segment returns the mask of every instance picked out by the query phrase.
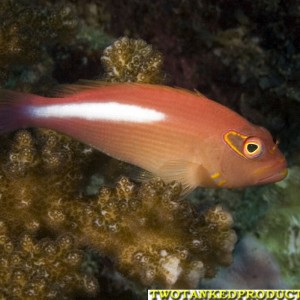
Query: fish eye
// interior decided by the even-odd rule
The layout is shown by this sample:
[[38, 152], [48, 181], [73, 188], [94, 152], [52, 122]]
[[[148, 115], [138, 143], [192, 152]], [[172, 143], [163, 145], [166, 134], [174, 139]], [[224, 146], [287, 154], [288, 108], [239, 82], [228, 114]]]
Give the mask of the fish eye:
[[256, 158], [260, 156], [263, 152], [263, 145], [262, 141], [258, 138], [252, 137], [250, 137], [246, 139], [243, 146], [243, 154], [248, 158]]

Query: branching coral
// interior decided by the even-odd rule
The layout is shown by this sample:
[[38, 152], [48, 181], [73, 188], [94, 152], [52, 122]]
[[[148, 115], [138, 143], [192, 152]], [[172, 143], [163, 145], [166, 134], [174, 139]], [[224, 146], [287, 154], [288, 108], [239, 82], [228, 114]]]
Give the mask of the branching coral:
[[0, 2], [0, 87], [36, 93], [47, 94], [58, 83], [73, 82], [80, 79], [98, 76], [102, 69], [99, 57], [99, 52], [112, 42], [112, 38], [104, 33], [102, 25], [94, 25], [97, 20], [96, 7], [91, 3], [81, 3], [76, 4], [72, 1], [35, 0], [31, 1], [5, 0]]
[[83, 259], [83, 252], [77, 249], [73, 237], [69, 235], [61, 235], [57, 240], [44, 239], [37, 241], [28, 233], [20, 236], [17, 242], [9, 235], [8, 231], [3, 222], [0, 222], [0, 265], [1, 269], [0, 276], [0, 295], [1, 299], [68, 299], [77, 292], [82, 292], [92, 295], [96, 293], [98, 285], [96, 280], [79, 271], [79, 267]]
[[[242, 84], [253, 79], [254, 76], [260, 76], [262, 78], [268, 74], [270, 70], [269, 70], [265, 60], [267, 55], [259, 45], [260, 41], [257, 37], [250, 37], [246, 27], [241, 26], [238, 28], [230, 29], [218, 33], [215, 37], [215, 45], [214, 54], [220, 57], [220, 58], [224, 64], [231, 67], [235, 66], [236, 79]], [[266, 83], [261, 79], [260, 85], [263, 87], [267, 88]]]
[[[102, 188], [96, 196], [81, 197], [77, 189], [81, 180], [79, 166], [81, 170], [93, 152], [86, 147], [67, 138], [63, 138], [52, 132], [39, 130], [34, 136], [27, 131], [18, 131], [7, 154], [1, 180], [7, 184], [1, 188], [1, 199], [4, 206], [0, 218], [10, 229], [10, 233], [21, 234], [25, 227], [28, 232], [44, 234], [47, 229], [57, 233], [63, 232], [72, 234], [79, 245], [92, 247], [114, 260], [119, 270], [123, 273], [149, 286], [155, 284], [163, 286], [187, 286], [194, 287], [202, 277], [210, 277], [214, 275], [216, 266], [230, 263], [232, 250], [236, 239], [234, 231], [231, 230], [232, 220], [231, 216], [219, 206], [214, 207], [198, 214], [186, 200], [178, 200], [181, 188], [177, 183], [166, 185], [159, 179], [146, 183], [139, 187], [124, 177], [120, 179], [114, 189]], [[18, 219], [13, 218], [17, 212]]]
[[17, 2], [5, 0], [1, 1], [0, 8], [1, 29], [0, 32], [0, 62], [2, 66], [19, 63], [33, 63], [41, 54], [43, 45], [49, 45], [59, 41], [65, 41], [71, 37], [70, 33], [74, 31], [77, 25], [70, 7], [58, 5], [51, 6], [49, 5], [28, 5], [21, 1]]
[[[43, 217], [37, 217], [48, 214], [46, 203], [54, 198], [61, 199], [79, 192], [80, 183], [84, 167], [88, 162], [92, 152], [89, 147], [86, 147], [68, 138], [47, 130], [37, 130], [34, 136], [27, 131], [23, 130], [17, 132], [11, 144], [8, 152], [2, 151], [2, 167], [0, 171], [0, 175], [2, 183], [0, 188], [1, 196], [1, 203], [6, 220], [6, 224], [14, 234], [20, 234], [25, 228], [33, 233], [42, 228], [45, 228]], [[5, 147], [5, 142], [1, 144]], [[60, 191], [58, 196], [56, 191]], [[16, 213], [19, 217], [15, 218]]]
[[113, 82], [132, 82], [155, 83], [162, 82], [164, 77], [161, 70], [162, 62], [162, 56], [159, 52], [154, 50], [151, 45], [142, 40], [136, 40], [125, 37], [116, 41], [113, 45], [106, 48], [101, 59], [102, 62], [105, 68], [105, 80]]
[[146, 285], [175, 286], [186, 286], [195, 287], [200, 278], [213, 276], [215, 272], [215, 267], [220, 264], [229, 264], [231, 260], [231, 254], [236, 238], [235, 233], [230, 229], [232, 224], [231, 216], [219, 206], [210, 209], [198, 215], [192, 208], [188, 201], [178, 200], [181, 188], [176, 184], [165, 185], [162, 181], [158, 180], [144, 184], [139, 188], [124, 177], [119, 180], [115, 189], [102, 188], [97, 196], [89, 204], [78, 202], [73, 203], [71, 207], [70, 203], [62, 203], [56, 207], [65, 213], [65, 219], [58, 218], [58, 225], [61, 229], [74, 227], [73, 231], [82, 242], [94, 247], [115, 260], [118, 267], [123, 273], [137, 279]]

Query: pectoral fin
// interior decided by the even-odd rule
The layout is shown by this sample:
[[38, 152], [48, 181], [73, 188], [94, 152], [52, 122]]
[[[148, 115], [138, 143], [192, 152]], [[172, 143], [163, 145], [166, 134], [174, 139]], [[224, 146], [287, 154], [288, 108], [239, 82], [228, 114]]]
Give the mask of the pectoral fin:
[[135, 170], [135, 172], [131, 173], [130, 177], [138, 181], [144, 182], [150, 180], [157, 177], [161, 178], [164, 182], [169, 183], [173, 181], [180, 182], [182, 186], [181, 197], [185, 196], [192, 192], [195, 188], [199, 186], [206, 187], [210, 187], [217, 186], [213, 180], [210, 176], [207, 170], [203, 165], [181, 160], [177, 160], [175, 161], [170, 161], [161, 166], [154, 174], [148, 171], [139, 168]]
[[215, 185], [212, 179], [211, 179], [207, 170], [203, 165], [191, 162], [185, 161], [170, 161], [162, 166], [158, 171], [157, 175], [162, 178], [165, 182], [169, 182], [176, 181], [181, 183], [183, 189], [182, 194], [187, 195], [197, 187], [200, 186], [213, 186]]

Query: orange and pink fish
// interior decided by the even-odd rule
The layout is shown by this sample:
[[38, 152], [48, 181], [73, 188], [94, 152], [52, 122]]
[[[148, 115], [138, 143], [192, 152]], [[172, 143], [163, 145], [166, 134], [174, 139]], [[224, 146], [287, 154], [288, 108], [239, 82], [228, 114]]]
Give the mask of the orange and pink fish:
[[113, 84], [99, 84], [91, 82], [82, 85], [70, 85], [60, 97], [50, 98], [4, 90], [0, 90], [0, 132], [9, 132], [20, 128], [35, 127], [49, 128], [71, 136], [115, 158], [137, 166], [168, 182], [175, 181], [182, 182], [185, 194], [197, 187], [216, 187], [237, 188], [275, 182], [283, 179], [287, 174], [286, 160], [278, 148], [271, 135], [266, 129], [252, 124], [235, 112], [200, 94], [180, 89], [165, 86], [133, 83]]

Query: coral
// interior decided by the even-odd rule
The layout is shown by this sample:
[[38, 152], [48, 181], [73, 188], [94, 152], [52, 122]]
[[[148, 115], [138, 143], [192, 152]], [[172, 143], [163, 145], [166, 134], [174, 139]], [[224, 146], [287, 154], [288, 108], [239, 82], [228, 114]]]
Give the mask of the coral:
[[[154, 285], [167, 286], [187, 286], [194, 287], [202, 277], [210, 277], [214, 275], [216, 267], [221, 264], [229, 264], [231, 260], [231, 254], [236, 238], [235, 233], [231, 230], [232, 222], [231, 216], [219, 206], [207, 210], [198, 214], [194, 211], [188, 201], [178, 200], [181, 190], [179, 185], [175, 184], [166, 185], [160, 180], [148, 182], [139, 187], [130, 182], [127, 178], [123, 177], [118, 182], [115, 189], [102, 188], [97, 196], [88, 205], [80, 202], [71, 204], [67, 203], [55, 204], [58, 209], [64, 212], [65, 217], [57, 220], [60, 230], [74, 227], [73, 233], [81, 240], [108, 256], [113, 258], [122, 273], [134, 278], [148, 286]], [[77, 217], [81, 211], [81, 217]]]
[[56, 4], [54, 5], [45, 1], [41, 3], [33, 1], [29, 4], [24, 1], [12, 1], [7, 0], [1, 1], [0, 8], [0, 18], [1, 22], [0, 31], [0, 73], [1, 74], [0, 80], [7, 79], [14, 65], [19, 65], [36, 63], [41, 61], [46, 54], [45, 47], [52, 45], [58, 42], [63, 43], [69, 43], [77, 30], [77, 22], [71, 6]]
[[98, 285], [97, 281], [81, 272], [79, 268], [83, 259], [83, 254], [81, 250], [76, 249], [74, 238], [69, 235], [62, 235], [55, 240], [45, 239], [37, 241], [28, 233], [24, 233], [16, 240], [10, 236], [4, 222], [0, 221], [0, 264], [1, 268], [0, 275], [1, 282], [0, 287], [0, 299], [68, 299], [77, 292], [82, 292], [86, 294], [94, 295], [98, 289]]
[[258, 225], [264, 218], [274, 203], [265, 196], [269, 191], [275, 187], [266, 185], [268, 186], [250, 187], [246, 189], [209, 189], [202, 188], [194, 191], [190, 198], [193, 202], [197, 204], [198, 209], [204, 209], [213, 205], [222, 205], [229, 211], [230, 211], [234, 220], [234, 227], [238, 234], [241, 237], [250, 232], [259, 233]]
[[[72, 195], [79, 192], [80, 184], [82, 180], [82, 171], [91, 158], [92, 151], [88, 147], [71, 140], [70, 138], [59, 135], [51, 130], [35, 130], [35, 136], [24, 130], [18, 131], [15, 135], [12, 142], [8, 142], [10, 148], [6, 151], [2, 149], [2, 165], [0, 171], [0, 176], [2, 180], [2, 184], [0, 188], [3, 211], [0, 215], [6, 219], [6, 224], [12, 233], [19, 235], [25, 229], [30, 232], [34, 233], [45, 228], [44, 219], [37, 216], [47, 215], [47, 201], [51, 201], [56, 195], [55, 190], [60, 191], [58, 198], [62, 199], [67, 195]], [[65, 177], [65, 182], [58, 180], [59, 176]], [[20, 217], [15, 220], [15, 213]], [[53, 194], [48, 194], [50, 189]], [[2, 143], [5, 150], [5, 143]]]
[[[219, 206], [212, 207], [198, 214], [187, 200], [179, 200], [181, 189], [180, 185], [174, 183], [166, 185], [159, 179], [145, 183], [140, 186], [134, 184], [124, 177], [119, 180], [115, 188], [101, 188], [97, 195], [82, 197], [78, 188], [82, 182], [82, 170], [92, 162], [94, 151], [66, 137], [61, 136], [49, 130], [39, 129], [32, 134], [24, 130], [16, 132], [13, 142], [7, 148], [7, 152], [2, 153], [2, 161], [7, 161], [3, 166], [2, 175], [1, 198], [3, 209], [0, 214], [0, 218], [9, 229], [10, 234], [21, 235], [25, 229], [32, 234], [44, 235], [49, 230], [57, 235], [63, 233], [72, 235], [78, 245], [92, 247], [113, 260], [120, 272], [148, 286], [159, 285], [163, 287], [184, 286], [195, 287], [201, 278], [214, 276], [217, 265], [228, 265], [231, 261], [231, 255], [236, 239], [235, 232], [231, 229], [232, 223], [231, 215]], [[18, 219], [13, 217], [18, 213]]]
[[159, 52], [154, 50], [151, 45], [142, 40], [135, 40], [124, 37], [115, 41], [113, 45], [106, 48], [101, 58], [103, 64], [105, 69], [105, 75], [104, 80], [111, 82], [132, 82], [155, 83], [162, 83], [164, 76], [161, 70], [162, 62], [162, 56]]
[[[235, 66], [236, 81], [237, 79], [242, 84], [249, 81], [256, 76], [263, 76], [269, 72], [266, 61], [267, 55], [260, 46], [260, 41], [258, 38], [250, 36], [248, 30], [244, 25], [239, 27], [219, 32], [215, 37], [216, 48], [214, 50], [214, 54], [219, 57], [225, 65], [233, 67], [233, 62]], [[260, 87], [266, 88], [268, 83], [263, 78], [260, 82]]]

